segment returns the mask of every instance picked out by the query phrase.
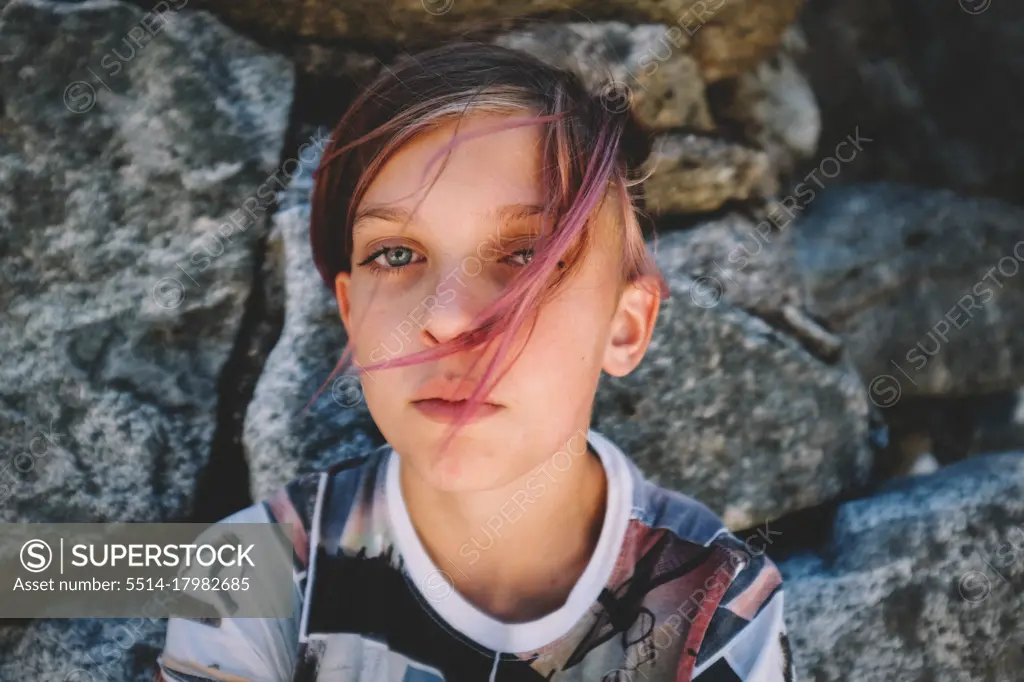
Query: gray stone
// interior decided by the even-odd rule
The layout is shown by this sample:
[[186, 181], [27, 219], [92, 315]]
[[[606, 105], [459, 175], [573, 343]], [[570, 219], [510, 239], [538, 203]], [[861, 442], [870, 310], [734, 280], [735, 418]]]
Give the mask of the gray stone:
[[691, 43], [686, 33], [660, 25], [629, 26], [621, 22], [597, 22], [599, 23], [538, 24], [526, 29], [502, 34], [493, 40], [497, 44], [525, 51], [554, 65], [578, 73], [589, 89], [605, 98], [609, 107], [620, 111], [631, 105], [638, 123], [651, 130], [664, 130], [684, 126], [706, 131], [715, 128], [704, 94], [705, 87], [696, 61], [685, 50]]
[[1024, 210], [994, 200], [959, 197], [949, 191], [932, 191], [897, 185], [871, 184], [836, 189], [822, 194], [807, 217], [795, 224], [797, 265], [806, 290], [805, 306], [841, 335], [857, 368], [872, 387], [872, 399], [882, 407], [890, 407], [902, 396], [963, 395], [1013, 389], [1024, 383], [1024, 339], [1019, 332], [1024, 325]]
[[155, 660], [164, 643], [166, 621], [158, 618], [139, 617], [128, 619], [69, 619], [37, 620], [8, 629], [0, 643], [5, 652], [0, 658], [0, 681], [7, 682], [30, 680], [37, 682], [86, 682], [104, 680], [119, 682], [153, 682], [157, 668]]
[[695, 280], [670, 271], [665, 273], [672, 296], [664, 302], [648, 352], [638, 368], [624, 378], [602, 377], [594, 409], [594, 426], [622, 447], [655, 483], [695, 496], [721, 515], [729, 528], [743, 529], [834, 498], [864, 483], [873, 464], [869, 441], [869, 402], [858, 376], [843, 366], [828, 366], [809, 354], [793, 340], [695, 284]]
[[770, 203], [746, 214], [732, 213], [707, 221], [689, 229], [670, 231], [650, 243], [660, 267], [669, 271], [683, 274], [696, 280], [695, 292], [704, 297], [720, 296], [793, 336], [815, 355], [829, 363], [837, 361], [841, 355], [843, 341], [822, 326], [803, 310], [801, 283], [794, 264], [793, 231], [788, 222], [773, 222], [774, 218], [784, 217], [772, 208], [774, 204]]
[[246, 413], [243, 433], [253, 498], [262, 500], [292, 478], [349, 456], [359, 455], [383, 441], [363, 399], [359, 379], [340, 372], [325, 385], [347, 341], [333, 292], [323, 284], [313, 262], [309, 238], [309, 203], [313, 173], [327, 140], [323, 131], [312, 134], [311, 154], [299, 153], [300, 164], [281, 200], [268, 243], [268, 260], [273, 281], [267, 284], [280, 290], [285, 312], [282, 332], [267, 360]]
[[651, 174], [645, 185], [647, 210], [653, 214], [709, 212], [720, 208], [727, 202], [765, 199], [778, 193], [779, 184], [768, 154], [764, 151], [718, 138], [684, 133], [666, 133], [655, 136], [645, 167]]
[[727, 300], [761, 317], [778, 317], [786, 304], [799, 305], [801, 288], [794, 262], [792, 229], [777, 230], [768, 220], [756, 222], [750, 217], [736, 213], [704, 222], [693, 228], [662, 234], [650, 245], [660, 266], [667, 271], [694, 278], [702, 285], [722, 295]]
[[1019, 679], [1024, 660], [1024, 635], [1021, 630], [1024, 596], [1024, 452], [977, 457], [941, 469], [934, 474], [894, 480], [870, 497], [839, 506], [827, 544], [818, 554], [801, 554], [779, 562], [786, 586], [786, 616], [796, 667], [804, 678], [826, 682], [843, 680], [882, 681], [905, 679], [963, 682]]

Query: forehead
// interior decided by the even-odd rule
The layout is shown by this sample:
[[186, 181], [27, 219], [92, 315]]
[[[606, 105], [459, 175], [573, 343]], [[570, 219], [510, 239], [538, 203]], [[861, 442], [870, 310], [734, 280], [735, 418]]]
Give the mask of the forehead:
[[[371, 183], [359, 205], [391, 206], [410, 210], [420, 204], [416, 214], [427, 221], [457, 212], [481, 216], [490, 214], [497, 205], [542, 203], [541, 170], [541, 132], [539, 124], [520, 126], [502, 130], [496, 128], [525, 119], [526, 113], [513, 115], [470, 115], [463, 117], [456, 130], [456, 121], [441, 125], [436, 129], [420, 134], [405, 144], [391, 157]], [[455, 134], [457, 139], [448, 156], [444, 151]]]

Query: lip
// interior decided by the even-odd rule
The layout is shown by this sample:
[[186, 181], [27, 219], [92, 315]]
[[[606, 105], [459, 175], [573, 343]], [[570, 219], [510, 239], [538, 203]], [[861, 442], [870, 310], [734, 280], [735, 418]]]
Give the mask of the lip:
[[449, 375], [432, 379], [423, 384], [412, 398], [413, 402], [431, 400], [440, 400], [450, 402], [460, 402], [468, 399], [480, 384], [479, 380], [466, 377], [458, 377]]
[[[456, 419], [460, 410], [464, 410], [465, 400], [452, 401], [442, 399], [433, 398], [414, 401], [412, 404], [421, 414], [427, 418], [440, 423], [453, 423]], [[468, 422], [474, 422], [494, 414], [504, 407], [490, 403], [482, 403], [469, 418]]]

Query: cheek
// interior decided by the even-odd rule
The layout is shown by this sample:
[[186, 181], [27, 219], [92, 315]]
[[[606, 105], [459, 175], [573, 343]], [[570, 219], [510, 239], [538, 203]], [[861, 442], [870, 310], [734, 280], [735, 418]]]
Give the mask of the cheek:
[[372, 281], [352, 291], [351, 308], [351, 341], [355, 344], [356, 358], [360, 363], [367, 364], [379, 362], [390, 357], [394, 357], [405, 352], [411, 352], [419, 328], [405, 312], [402, 301], [398, 300], [387, 290], [386, 285], [378, 285], [375, 291]]
[[386, 330], [389, 326], [379, 313], [371, 310], [361, 314], [354, 309], [352, 319], [352, 326], [350, 341], [355, 347], [355, 357], [360, 363], [365, 364], [375, 363], [383, 360], [381, 346], [385, 343]]
[[520, 360], [525, 368], [528, 364], [533, 381], [546, 386], [548, 391], [571, 392], [578, 386], [588, 386], [594, 374], [600, 372], [600, 346], [607, 331], [603, 313], [595, 298], [584, 290], [573, 289], [565, 292], [547, 304], [538, 317], [536, 327]]

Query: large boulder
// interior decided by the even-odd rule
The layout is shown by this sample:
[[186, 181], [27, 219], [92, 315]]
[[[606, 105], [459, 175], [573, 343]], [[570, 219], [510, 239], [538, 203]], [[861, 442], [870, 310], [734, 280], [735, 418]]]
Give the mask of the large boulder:
[[872, 400], [881, 407], [891, 407], [902, 395], [951, 396], [1009, 390], [1024, 384], [1024, 263], [1024, 210], [995, 200], [962, 198], [949, 191], [936, 191], [879, 183], [838, 188], [822, 194], [805, 218], [795, 223], [797, 266], [805, 287], [805, 306], [841, 335], [856, 366], [871, 386]]
[[811, 355], [794, 340], [722, 299], [720, 294], [678, 272], [664, 270], [672, 296], [664, 302], [647, 355], [635, 371], [623, 378], [602, 377], [594, 410], [594, 426], [620, 445], [655, 483], [692, 495], [712, 507], [732, 529], [746, 528], [827, 501], [856, 489], [866, 481], [872, 465], [868, 398], [856, 374], [843, 365], [829, 366]]
[[803, 678], [823, 682], [855, 680], [869, 682], [905, 679], [963, 682], [1019, 679], [1024, 662], [1024, 589], [1024, 453], [1018, 452], [973, 458], [941, 469], [932, 475], [893, 480], [870, 497], [848, 502], [838, 508], [827, 543], [819, 552], [796, 555], [779, 562], [786, 585], [787, 620], [796, 667]]
[[669, 231], [650, 244], [661, 268], [693, 278], [695, 295], [710, 302], [723, 298], [792, 335], [816, 356], [830, 363], [839, 359], [842, 349], [842, 340], [820, 325], [802, 306], [802, 287], [795, 265], [792, 223], [777, 202], [767, 202], [744, 213], [735, 212], [711, 218], [688, 229]]

